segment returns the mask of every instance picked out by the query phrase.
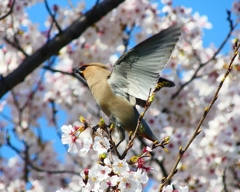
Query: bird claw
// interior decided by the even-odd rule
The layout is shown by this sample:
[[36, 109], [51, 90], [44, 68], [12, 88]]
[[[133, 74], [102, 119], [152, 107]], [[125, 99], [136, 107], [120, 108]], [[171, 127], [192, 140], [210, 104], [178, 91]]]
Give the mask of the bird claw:
[[108, 152], [113, 151], [113, 149], [117, 149], [118, 147], [124, 140], [119, 141], [116, 145], [113, 141], [113, 143], [110, 143], [110, 149], [109, 147]]
[[113, 146], [111, 144], [109, 148], [107, 151], [108, 153], [113, 151]]
[[96, 126], [92, 127], [94, 133], [98, 131], [97, 130], [99, 127], [99, 125], [94, 125]]

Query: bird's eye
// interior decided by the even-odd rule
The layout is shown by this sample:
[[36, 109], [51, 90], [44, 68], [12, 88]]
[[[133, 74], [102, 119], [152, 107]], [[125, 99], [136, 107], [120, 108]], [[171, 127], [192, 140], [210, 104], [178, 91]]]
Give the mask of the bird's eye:
[[77, 70], [81, 71], [83, 71], [89, 66], [86, 65], [84, 65]]
[[74, 71], [74, 73], [80, 74], [89, 66], [84, 65], [83, 66], [79, 68], [75, 68]]
[[89, 66], [84, 65], [83, 66], [79, 68], [75, 68], [74, 71], [74, 72], [76, 75], [77, 76], [81, 75], [80, 76], [85, 79], [83, 73], [83, 71]]

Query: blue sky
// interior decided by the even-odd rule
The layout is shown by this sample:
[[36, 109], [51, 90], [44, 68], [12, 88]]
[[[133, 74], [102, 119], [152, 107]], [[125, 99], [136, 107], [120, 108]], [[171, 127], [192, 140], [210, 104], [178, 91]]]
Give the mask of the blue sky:
[[[213, 26], [212, 29], [208, 30], [204, 30], [204, 45], [207, 46], [211, 43], [214, 42], [214, 44], [218, 47], [226, 36], [229, 30], [229, 24], [227, 20], [226, 21], [227, 16], [226, 9], [231, 10], [232, 4], [235, 1], [231, 0], [201, 0], [197, 1], [193, 0], [173, 0], [173, 4], [176, 5], [183, 5], [187, 7], [191, 7], [193, 10], [193, 12], [199, 12], [201, 16], [202, 15], [206, 15]], [[229, 48], [229, 44], [224, 48], [224, 52], [228, 51], [230, 47]]]
[[[207, 15], [209, 21], [213, 24], [213, 28], [209, 30], [204, 30], [204, 46], [208, 46], [212, 42], [218, 47], [226, 36], [228, 32], [229, 28], [229, 24], [226, 19], [227, 17], [226, 10], [231, 8], [233, 0], [200, 0], [202, 1], [186, 0], [183, 1], [179, 0], [174, 0], [173, 3], [174, 6], [182, 5], [187, 7], [191, 7], [193, 10], [193, 12], [198, 12], [202, 15]], [[48, 15], [43, 2], [38, 4], [27, 9], [30, 19], [34, 22], [39, 23], [40, 30], [45, 30], [44, 23]], [[53, 138], [55, 138], [55, 148], [57, 148], [59, 153], [65, 151], [59, 140], [56, 135], [54, 129], [48, 130], [48, 132], [43, 133], [46, 140]], [[57, 3], [60, 6], [70, 8], [67, 0], [49, 0], [50, 7]], [[0, 152], [0, 156], [3, 155], [7, 157], [13, 156], [15, 153], [7, 148], [3, 148]], [[89, 9], [97, 0], [91, 1], [93, 0], [86, 0], [87, 4], [87, 9]], [[229, 43], [223, 48], [223, 53], [227, 53], [230, 47]], [[47, 123], [42, 120], [40, 120], [42, 127], [48, 126]], [[3, 111], [7, 114], [10, 114], [7, 108]], [[72, 0], [73, 5], [76, 5], [77, 0]], [[63, 111], [57, 114], [63, 117]], [[153, 2], [161, 2], [156, 0]], [[61, 123], [59, 126], [61, 127]], [[1, 116], [0, 119], [1, 122]]]

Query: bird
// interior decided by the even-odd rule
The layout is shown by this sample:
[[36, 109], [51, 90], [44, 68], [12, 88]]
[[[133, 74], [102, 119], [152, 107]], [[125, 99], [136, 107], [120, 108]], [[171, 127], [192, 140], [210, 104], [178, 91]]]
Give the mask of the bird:
[[[160, 77], [159, 74], [162, 70], [168, 61], [176, 44], [180, 37], [181, 33], [181, 24], [176, 24], [156, 34], [140, 43], [122, 55], [115, 63], [111, 71], [105, 64], [94, 62], [85, 64], [80, 67], [75, 69], [74, 73], [84, 78], [92, 94], [100, 108], [109, 118], [111, 123], [113, 123], [119, 135], [119, 140], [117, 146], [123, 141], [125, 140], [125, 131], [130, 132], [134, 132], [137, 126], [139, 117], [140, 116], [136, 106], [137, 105], [144, 107], [149, 97], [149, 93], [158, 90], [163, 87], [172, 87], [176, 85], [173, 82]], [[158, 138], [153, 133], [144, 119], [142, 119], [141, 122], [140, 127], [137, 134], [153, 142], [159, 142]], [[161, 88], [156, 89], [156, 85]]]

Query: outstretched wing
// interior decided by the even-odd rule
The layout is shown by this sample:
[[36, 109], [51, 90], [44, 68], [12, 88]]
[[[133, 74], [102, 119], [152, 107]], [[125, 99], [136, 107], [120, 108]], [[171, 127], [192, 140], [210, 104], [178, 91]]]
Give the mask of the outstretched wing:
[[181, 33], [181, 25], [175, 25], [147, 39], [136, 46], [121, 56], [116, 62], [114, 66], [108, 81], [114, 93], [123, 97], [130, 101], [131, 99], [135, 100], [132, 103], [134, 104], [136, 98], [143, 100], [147, 100], [149, 93], [150, 89], [153, 91], [158, 81], [160, 71], [163, 69], [169, 59], [170, 56]]

